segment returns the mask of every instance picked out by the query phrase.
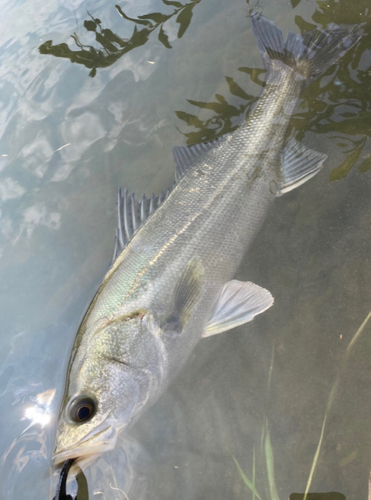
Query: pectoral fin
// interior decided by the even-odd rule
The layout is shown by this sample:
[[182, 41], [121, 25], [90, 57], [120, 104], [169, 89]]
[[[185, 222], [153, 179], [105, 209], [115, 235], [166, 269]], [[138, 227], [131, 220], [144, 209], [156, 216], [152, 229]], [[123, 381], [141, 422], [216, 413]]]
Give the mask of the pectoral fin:
[[183, 271], [175, 287], [172, 301], [169, 312], [166, 316], [161, 326], [163, 330], [171, 331], [180, 333], [183, 329], [189, 318], [201, 294], [204, 274], [204, 269], [200, 261], [197, 258], [193, 258]]
[[273, 304], [274, 300], [269, 291], [250, 282], [242, 282], [233, 280], [225, 284], [217, 302], [212, 316], [202, 337], [206, 337], [223, 332], [250, 321], [257, 315], [269, 308]]

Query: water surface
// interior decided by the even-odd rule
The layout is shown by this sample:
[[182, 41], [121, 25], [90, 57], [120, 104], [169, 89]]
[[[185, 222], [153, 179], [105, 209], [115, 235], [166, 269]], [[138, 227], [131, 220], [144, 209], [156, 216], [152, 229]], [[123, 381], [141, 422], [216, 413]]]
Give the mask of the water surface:
[[[105, 1], [3, 2], [0, 42], [0, 327], [1, 357], [0, 380], [0, 444], [1, 468], [0, 497], [7, 500], [52, 498], [55, 486], [51, 465], [55, 423], [71, 346], [84, 310], [107, 269], [112, 255], [116, 221], [115, 204], [120, 185], [140, 195], [165, 190], [175, 179], [171, 146], [209, 140], [236, 128], [258, 97], [265, 76], [248, 17], [252, 7], [277, 23], [284, 32], [324, 27], [329, 23], [365, 23], [365, 36], [343, 59], [305, 92], [292, 122], [291, 133], [311, 148], [329, 154], [323, 171], [304, 186], [278, 199], [236, 277], [267, 287], [275, 297], [275, 306], [250, 324], [201, 342], [183, 372], [159, 402], [145, 414], [119, 448], [101, 459], [86, 472], [90, 499], [253, 499], [253, 495], [244, 482], [231, 455], [235, 457], [250, 481], [255, 468], [255, 487], [262, 500], [287, 500], [292, 493], [305, 491], [329, 402], [323, 440], [310, 488], [312, 492], [337, 491], [350, 500], [367, 498], [371, 465], [370, 442], [371, 327], [367, 324], [344, 362], [347, 347], [371, 309], [370, 227], [371, 157], [370, 133], [371, 89], [371, 11], [368, 0], [346, 1], [263, 0], [254, 5], [241, 0], [151, 1], [112, 3]], [[88, 498], [80, 489], [79, 500]]]

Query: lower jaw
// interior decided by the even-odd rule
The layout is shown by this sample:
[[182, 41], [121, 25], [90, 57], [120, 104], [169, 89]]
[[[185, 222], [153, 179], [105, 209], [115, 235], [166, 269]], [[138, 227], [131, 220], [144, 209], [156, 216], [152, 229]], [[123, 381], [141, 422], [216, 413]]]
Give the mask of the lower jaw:
[[73, 459], [74, 461], [70, 471], [70, 475], [76, 475], [80, 469], [85, 469], [89, 465], [95, 461], [100, 456], [104, 453], [112, 450], [115, 446], [115, 442], [113, 443], [108, 443], [102, 446], [95, 446], [88, 450], [81, 450], [81, 455], [79, 454], [79, 450], [77, 449], [74, 451], [61, 453], [60, 455], [54, 458], [54, 466], [57, 468], [61, 467], [65, 462], [66, 460]]
[[71, 469], [72, 474], [76, 467], [77, 466], [81, 468], [85, 467], [95, 461], [102, 454], [115, 448], [117, 437], [117, 431], [111, 426], [102, 431], [97, 435], [93, 437], [96, 438], [99, 436], [103, 440], [94, 443], [93, 439], [84, 441], [74, 449], [58, 453], [53, 459], [54, 465], [56, 467], [60, 467], [67, 459], [75, 459]]

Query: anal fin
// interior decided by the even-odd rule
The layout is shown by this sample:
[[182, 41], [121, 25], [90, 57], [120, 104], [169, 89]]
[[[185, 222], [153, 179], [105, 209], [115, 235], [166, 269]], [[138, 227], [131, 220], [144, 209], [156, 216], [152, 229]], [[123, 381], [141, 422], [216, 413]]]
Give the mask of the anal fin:
[[283, 179], [279, 186], [277, 196], [283, 195], [301, 185], [318, 173], [321, 169], [327, 157], [327, 155], [310, 149], [302, 145], [293, 139], [292, 139], [286, 147], [284, 151], [282, 169]]

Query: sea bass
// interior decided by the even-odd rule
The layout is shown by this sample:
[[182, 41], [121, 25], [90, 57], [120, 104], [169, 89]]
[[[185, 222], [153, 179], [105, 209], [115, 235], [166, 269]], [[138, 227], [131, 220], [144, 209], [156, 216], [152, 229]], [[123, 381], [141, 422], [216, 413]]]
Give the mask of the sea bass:
[[273, 305], [273, 298], [269, 291], [250, 282], [241, 282], [233, 279], [243, 257], [261, 226], [270, 206], [275, 198], [303, 184], [320, 170], [326, 156], [287, 138], [289, 120], [303, 89], [355, 44], [361, 35], [358, 29], [337, 28], [330, 31], [317, 30], [300, 35], [289, 32], [285, 42], [280, 28], [262, 16], [254, 15], [252, 19], [253, 29], [267, 73], [265, 86], [255, 108], [238, 130], [211, 143], [173, 149], [176, 166], [176, 183], [165, 195], [137, 201], [134, 195], [120, 192], [118, 205], [119, 219], [113, 263], [91, 303], [79, 328], [72, 351], [57, 429], [54, 457], [55, 466], [72, 457], [81, 463], [115, 447], [119, 432], [137, 420], [144, 410], [155, 402], [182, 368], [199, 341], [204, 337], [224, 332], [249, 321]]

